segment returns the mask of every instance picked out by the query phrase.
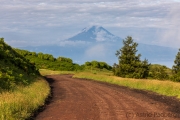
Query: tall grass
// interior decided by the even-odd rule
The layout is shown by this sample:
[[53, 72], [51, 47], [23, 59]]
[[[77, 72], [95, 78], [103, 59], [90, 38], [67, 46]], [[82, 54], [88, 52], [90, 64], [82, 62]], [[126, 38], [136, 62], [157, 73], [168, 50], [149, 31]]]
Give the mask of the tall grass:
[[40, 78], [30, 85], [25, 87], [21, 86], [17, 87], [17, 89], [13, 91], [9, 92], [2, 92], [0, 95], [0, 120], [23, 120], [29, 118], [33, 112], [45, 103], [45, 99], [47, 98], [50, 93], [50, 88], [48, 84], [43, 78]]
[[77, 72], [73, 71], [56, 71], [45, 69], [40, 69], [39, 71], [41, 75], [46, 76], [44, 75], [49, 75], [62, 74], [75, 74]]
[[115, 84], [123, 86], [125, 86], [136, 89], [139, 89], [152, 91], [158, 93], [162, 95], [171, 96], [177, 96], [175, 97], [180, 98], [180, 83], [176, 82], [174, 82], [166, 80], [162, 81], [158, 80], [140, 79], [136, 79], [122, 78], [110, 75], [111, 74], [104, 73], [100, 73], [84, 72], [80, 72], [82, 73], [77, 73], [72, 77], [79, 78], [83, 78], [90, 79], [98, 81], [106, 82], [108, 83]]

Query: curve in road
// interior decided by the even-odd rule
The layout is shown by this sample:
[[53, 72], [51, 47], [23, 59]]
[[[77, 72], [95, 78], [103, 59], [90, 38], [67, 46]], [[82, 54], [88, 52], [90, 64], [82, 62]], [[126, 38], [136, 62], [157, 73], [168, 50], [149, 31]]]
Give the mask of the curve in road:
[[51, 76], [46, 76], [47, 80], [52, 82], [51, 84], [52, 88], [53, 96], [51, 103], [47, 105], [45, 110], [38, 115], [35, 119], [38, 120], [176, 120], [180, 119], [180, 105], [179, 101], [172, 97], [167, 97], [155, 94], [151, 92], [131, 89], [125, 87], [103, 83], [88, 80], [72, 78], [72, 75], [53, 75]]

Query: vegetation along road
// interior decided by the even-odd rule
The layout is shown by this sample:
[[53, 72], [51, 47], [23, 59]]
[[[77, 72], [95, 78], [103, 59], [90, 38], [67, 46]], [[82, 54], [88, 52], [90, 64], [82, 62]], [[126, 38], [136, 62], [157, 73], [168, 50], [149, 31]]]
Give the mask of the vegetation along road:
[[180, 104], [178, 100], [174, 97], [167, 97], [150, 92], [146, 91], [137, 90], [115, 85], [93, 81], [82, 79], [72, 78], [72, 75], [50, 75], [45, 78], [51, 83], [53, 96], [50, 104], [47, 105], [45, 110], [39, 114], [35, 119], [40, 120], [172, 120], [176, 120], [180, 119]]

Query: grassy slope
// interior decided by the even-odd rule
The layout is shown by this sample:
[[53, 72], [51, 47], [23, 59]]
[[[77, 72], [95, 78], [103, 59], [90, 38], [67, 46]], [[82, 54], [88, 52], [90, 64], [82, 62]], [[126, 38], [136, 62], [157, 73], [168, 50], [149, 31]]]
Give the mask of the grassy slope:
[[13, 50], [11, 46], [7, 45], [1, 37], [0, 39], [0, 91], [5, 90], [5, 89], [8, 90], [13, 88], [17, 86], [15, 85], [27, 85], [33, 82], [34, 78], [36, 78], [39, 74], [39, 73], [36, 69], [34, 65], [29, 62], [30, 61], [24, 58], [24, 57], [20, 55], [15, 51]]
[[33, 64], [32, 64], [26, 59], [11, 48], [11, 46], [7, 45], [1, 37], [0, 39], [0, 120], [23, 120], [27, 118], [40, 106], [44, 104], [45, 100], [48, 96], [50, 93], [50, 88], [48, 84], [43, 78], [39, 76], [39, 72], [38, 72]]
[[151, 91], [164, 95], [171, 96], [175, 96], [179, 98], [180, 98], [180, 83], [176, 82], [168, 81], [164, 80], [164, 81], [157, 80], [139, 79], [134, 79], [122, 78], [114, 76], [113, 77], [111, 73], [104, 72], [106, 73], [100, 72], [95, 73], [89, 72], [79, 72], [81, 73], [77, 73], [72, 77], [79, 78], [83, 78], [90, 79], [98, 81], [107, 82], [113, 84], [122, 85], [120, 86], [125, 86], [136, 89], [148, 90]]
[[44, 105], [45, 100], [49, 94], [50, 92], [49, 84], [44, 80], [44, 79], [40, 78], [35, 82], [34, 82], [30, 85], [26, 87], [19, 86], [15, 91], [11, 92], [4, 92], [0, 94], [0, 120], [23, 120], [29, 118], [36, 109], [38, 109], [38, 107]]

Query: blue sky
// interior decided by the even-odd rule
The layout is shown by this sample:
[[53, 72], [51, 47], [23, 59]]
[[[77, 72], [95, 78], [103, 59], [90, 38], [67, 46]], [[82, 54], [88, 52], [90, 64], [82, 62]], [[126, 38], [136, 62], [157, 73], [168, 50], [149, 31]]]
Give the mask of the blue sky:
[[87, 26], [95, 25], [99, 25], [110, 31], [112, 33], [120, 37], [124, 38], [128, 35], [130, 35], [138, 42], [178, 48], [180, 47], [180, 13], [179, 15], [180, 7], [180, 0], [1, 0], [0, 15], [0, 37], [4, 37], [6, 42], [11, 45], [15, 47], [45, 45], [53, 44], [57, 44], [57, 42], [61, 41], [74, 35], [82, 29]]

